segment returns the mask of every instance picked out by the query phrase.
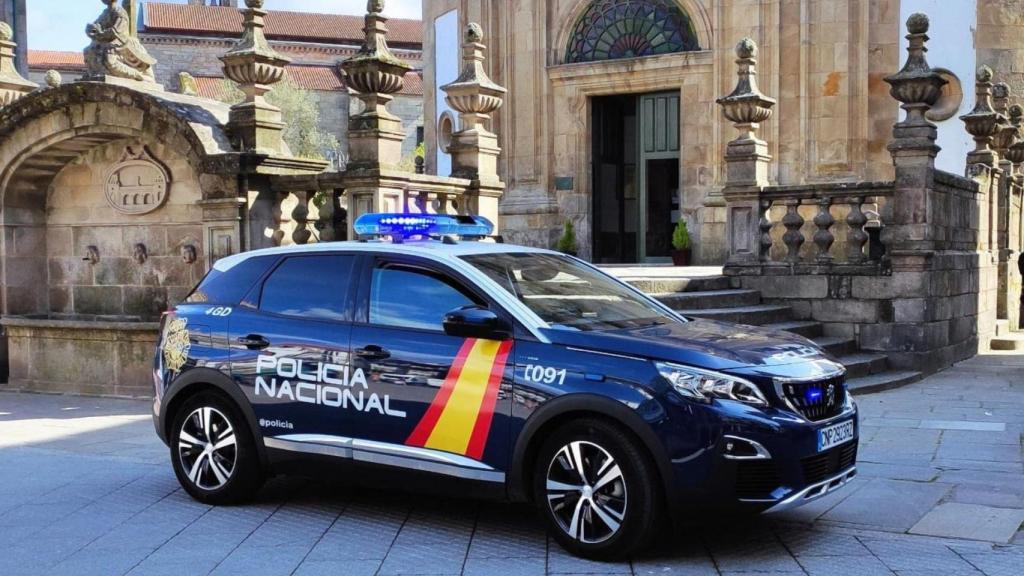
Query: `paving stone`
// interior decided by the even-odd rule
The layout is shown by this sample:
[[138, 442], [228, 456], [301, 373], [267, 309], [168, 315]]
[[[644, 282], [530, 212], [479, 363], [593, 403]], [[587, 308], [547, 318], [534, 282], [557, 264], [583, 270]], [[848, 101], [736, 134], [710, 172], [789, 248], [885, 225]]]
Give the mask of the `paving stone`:
[[988, 576], [1019, 576], [1024, 573], [1024, 554], [1017, 553], [995, 552], [987, 552], [985, 553], [962, 553], [961, 555], [964, 559], [983, 573]]
[[638, 560], [633, 560], [633, 573], [638, 576], [704, 576], [717, 574], [717, 570], [710, 556], [702, 553], [687, 553], [680, 557], [659, 559], [655, 558]]
[[879, 539], [862, 537], [861, 540], [865, 546], [893, 571], [930, 571], [934, 574], [953, 574], [959, 572], [971, 572], [975, 569], [956, 553], [943, 544], [928, 540], [918, 540], [906, 537]]
[[788, 550], [799, 559], [805, 557], [856, 557], [872, 556], [871, 552], [855, 537], [850, 535], [807, 530], [782, 530], [778, 535]]
[[809, 576], [892, 576], [893, 572], [883, 563], [873, 556], [841, 557], [803, 556], [797, 559]]
[[707, 543], [718, 570], [725, 572], [761, 571], [774, 572], [801, 571], [800, 566], [773, 533], [762, 533], [737, 534], [733, 537], [720, 537]]
[[307, 561], [302, 563], [294, 572], [294, 576], [374, 576], [380, 568], [381, 560], [345, 560], [333, 560]]
[[544, 576], [546, 572], [546, 560], [544, 556], [529, 558], [468, 558], [462, 571], [463, 576], [492, 576], [496, 575], [507, 576]]
[[383, 575], [437, 575], [460, 574], [466, 559], [468, 542], [460, 545], [452, 543], [435, 542], [433, 543], [408, 543], [400, 545], [396, 543], [389, 551], [377, 574]]
[[240, 547], [231, 552], [214, 570], [211, 574], [217, 576], [239, 575], [252, 576], [279, 576], [283, 574], [290, 574], [299, 564], [309, 550], [308, 546], [261, 546], [257, 547]]
[[555, 541], [550, 541], [547, 568], [549, 573], [554, 574], [631, 574], [630, 564], [625, 562], [602, 562], [589, 560], [572, 556], [565, 551]]
[[997, 508], [972, 504], [946, 503], [938, 506], [925, 515], [909, 532], [917, 534], [988, 541], [1000, 543], [1009, 543], [1024, 522], [1024, 510]]
[[921, 483], [874, 478], [859, 490], [841, 502], [821, 518], [833, 521], [857, 524], [904, 532], [915, 524], [950, 491], [951, 485], [934, 483]]

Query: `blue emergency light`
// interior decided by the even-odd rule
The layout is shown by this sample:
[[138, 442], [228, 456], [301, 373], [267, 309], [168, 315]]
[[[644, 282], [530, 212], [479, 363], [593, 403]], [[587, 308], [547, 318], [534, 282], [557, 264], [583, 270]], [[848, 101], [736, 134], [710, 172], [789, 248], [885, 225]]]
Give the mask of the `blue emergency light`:
[[397, 241], [416, 236], [426, 237], [455, 236], [463, 238], [483, 238], [491, 236], [494, 230], [494, 225], [486, 217], [463, 215], [372, 213], [359, 216], [354, 225], [354, 231], [361, 236], [389, 236]]

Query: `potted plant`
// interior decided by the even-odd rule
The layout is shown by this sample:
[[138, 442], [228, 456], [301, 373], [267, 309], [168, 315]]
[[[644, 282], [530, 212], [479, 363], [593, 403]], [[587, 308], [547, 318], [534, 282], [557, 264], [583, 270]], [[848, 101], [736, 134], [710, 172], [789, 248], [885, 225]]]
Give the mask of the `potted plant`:
[[556, 249], [560, 252], [570, 255], [575, 256], [577, 255], [577, 245], [575, 232], [573, 223], [566, 219], [564, 226], [563, 234], [558, 241]]
[[673, 248], [672, 255], [673, 264], [677, 266], [686, 266], [690, 265], [691, 257], [691, 240], [685, 219], [680, 218], [673, 232], [672, 239], [672, 244]]

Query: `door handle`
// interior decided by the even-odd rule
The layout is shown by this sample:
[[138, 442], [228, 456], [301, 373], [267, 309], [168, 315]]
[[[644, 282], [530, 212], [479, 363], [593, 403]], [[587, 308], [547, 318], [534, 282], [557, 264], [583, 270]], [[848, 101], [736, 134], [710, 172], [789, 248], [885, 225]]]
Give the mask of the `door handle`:
[[237, 342], [242, 345], [251, 350], [257, 350], [266, 348], [270, 346], [270, 342], [263, 336], [255, 334], [251, 334], [246, 336], [237, 338]]
[[370, 345], [363, 348], [356, 350], [355, 353], [357, 357], [367, 360], [383, 360], [389, 358], [391, 355], [389, 351], [377, 345]]

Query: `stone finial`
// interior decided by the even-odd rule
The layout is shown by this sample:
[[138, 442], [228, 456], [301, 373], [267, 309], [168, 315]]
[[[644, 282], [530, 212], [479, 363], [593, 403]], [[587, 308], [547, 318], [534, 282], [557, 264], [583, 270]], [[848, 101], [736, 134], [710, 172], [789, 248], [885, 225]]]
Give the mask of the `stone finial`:
[[286, 66], [291, 60], [280, 55], [271, 47], [264, 33], [266, 12], [263, 8], [264, 0], [246, 0], [247, 9], [243, 11], [243, 36], [224, 56], [220, 57], [226, 77], [236, 83], [245, 95], [244, 101], [232, 107], [229, 120], [229, 130], [243, 151], [257, 151], [271, 154], [280, 152], [282, 147], [281, 135], [283, 128], [280, 110], [267, 102], [265, 96], [275, 84], [283, 79]]
[[1024, 107], [1018, 104], [1013, 104], [1008, 111], [1009, 121], [1012, 128], [1015, 132], [1014, 142], [1005, 150], [1005, 158], [1014, 165], [1018, 179], [1021, 172], [1021, 163], [1024, 163], [1024, 133], [1021, 131], [1024, 124]]
[[968, 164], [983, 164], [994, 167], [997, 162], [996, 154], [992, 148], [993, 138], [1000, 130], [1001, 115], [994, 110], [992, 101], [993, 75], [991, 68], [983, 65], [978, 70], [976, 76], [976, 104], [973, 110], [969, 113], [960, 117], [965, 124], [965, 129], [975, 139], [976, 149], [968, 154]]
[[12, 39], [14, 35], [11, 27], [6, 22], [0, 21], [0, 107], [6, 106], [38, 88], [38, 85], [24, 78], [17, 70], [14, 63], [16, 44]]
[[446, 101], [452, 109], [459, 113], [459, 131], [455, 132], [450, 150], [453, 156], [453, 176], [485, 181], [498, 181], [497, 168], [497, 157], [500, 152], [496, 135], [487, 129], [486, 124], [492, 114], [503, 106], [507, 90], [491, 80], [485, 69], [487, 47], [483, 42], [484, 36], [482, 27], [476, 23], [469, 23], [465, 29], [462, 56], [463, 66], [460, 74], [454, 82], [441, 87], [446, 94]]
[[736, 45], [736, 50], [739, 80], [732, 93], [715, 101], [722, 107], [723, 115], [735, 125], [740, 134], [735, 141], [758, 141], [756, 131], [761, 123], [771, 118], [776, 100], [762, 94], [757, 84], [756, 58], [758, 50], [756, 43], [751, 38], [745, 38]]
[[62, 76], [59, 71], [51, 69], [45, 73], [45, 81], [46, 85], [50, 88], [59, 88], [63, 84], [63, 80]]
[[110, 79], [125, 79], [156, 84], [153, 68], [156, 62], [139, 40], [134, 27], [133, 16], [128, 11], [136, 9], [134, 0], [127, 0], [128, 10], [116, 0], [102, 0], [107, 7], [97, 20], [86, 28], [86, 34], [91, 40], [91, 44], [83, 51], [87, 71], [84, 80], [103, 81]]
[[412, 70], [411, 66], [393, 55], [387, 43], [387, 19], [382, 13], [384, 6], [383, 0], [369, 0], [364, 27], [364, 41], [359, 52], [341, 64], [348, 85], [357, 92], [357, 96], [365, 103], [365, 108], [361, 116], [372, 116], [395, 119], [385, 106], [393, 99], [392, 95], [403, 89], [405, 74]]
[[1011, 88], [1005, 83], [1000, 82], [993, 85], [992, 91], [993, 97], [993, 109], [999, 116], [999, 128], [993, 138], [992, 146], [1001, 156], [1005, 155], [1006, 151], [1016, 143], [1019, 127], [1013, 125], [1012, 121], [1009, 115], [1009, 102], [1011, 95]]
[[400, 119], [388, 111], [387, 106], [404, 86], [404, 77], [414, 68], [392, 54], [387, 42], [387, 19], [382, 13], [385, 4], [380, 0], [369, 0], [364, 21], [364, 41], [358, 53], [342, 62], [341, 67], [347, 85], [356, 92], [356, 97], [363, 102], [363, 110], [349, 118], [350, 160], [348, 170], [379, 169], [383, 167], [396, 167], [401, 161], [401, 144], [405, 136]]
[[943, 88], [948, 82], [937, 72], [931, 68], [926, 59], [929, 24], [928, 16], [920, 12], [910, 15], [907, 21], [908, 33], [906, 37], [909, 43], [907, 61], [899, 72], [884, 79], [890, 86], [890, 93], [907, 113], [906, 119], [898, 125], [905, 127], [934, 127], [925, 117], [925, 113], [940, 99]]

